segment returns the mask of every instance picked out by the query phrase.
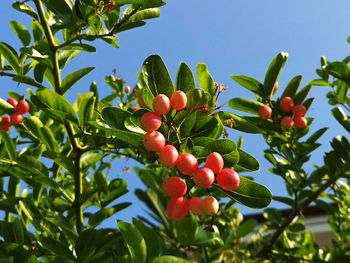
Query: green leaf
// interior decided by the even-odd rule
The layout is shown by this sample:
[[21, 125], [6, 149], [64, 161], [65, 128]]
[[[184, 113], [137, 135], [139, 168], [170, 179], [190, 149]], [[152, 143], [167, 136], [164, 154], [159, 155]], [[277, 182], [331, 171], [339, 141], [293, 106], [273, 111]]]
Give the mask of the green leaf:
[[96, 47], [86, 44], [81, 43], [77, 44], [72, 43], [72, 44], [67, 45], [62, 47], [62, 48], [59, 49], [62, 50], [76, 50], [90, 52], [96, 52]]
[[258, 111], [261, 106], [264, 106], [264, 104], [260, 102], [254, 100], [242, 98], [233, 98], [228, 102], [229, 108], [230, 106], [233, 110], [234, 109], [250, 113], [254, 114], [258, 114]]
[[159, 7], [165, 5], [166, 3], [161, 0], [144, 0], [140, 1], [142, 2], [141, 8], [144, 9], [144, 8], [148, 8]]
[[294, 96], [294, 104], [297, 105], [302, 104], [305, 99], [307, 96], [312, 87], [311, 85], [307, 85]]
[[12, 4], [12, 7], [18, 11], [25, 13], [31, 16], [36, 20], [39, 20], [38, 16], [32, 7], [22, 2], [18, 1], [17, 1]]
[[6, 113], [10, 115], [13, 113], [17, 112], [16, 111], [13, 106], [6, 101], [1, 98], [0, 99], [0, 113], [2, 116], [5, 112]]
[[331, 110], [331, 112], [332, 114], [339, 123], [349, 132], [350, 132], [350, 122], [348, 118], [348, 117], [344, 111], [341, 107], [337, 107]]
[[87, 74], [95, 68], [93, 67], [87, 67], [71, 73], [64, 78], [61, 85], [61, 93], [64, 94], [76, 83]]
[[195, 89], [196, 85], [195, 84], [195, 80], [192, 72], [188, 65], [183, 62], [182, 62], [178, 70], [176, 80], [176, 86], [177, 90], [180, 90], [186, 93], [190, 91]]
[[251, 91], [255, 93], [261, 97], [264, 97], [264, 85], [257, 80], [253, 78], [247, 76], [237, 75], [232, 75], [232, 79], [242, 86]]
[[328, 62], [327, 66], [324, 67], [324, 70], [328, 73], [334, 77], [345, 81], [349, 83], [350, 79], [350, 71], [349, 67], [346, 63], [342, 62]]
[[256, 123], [247, 118], [243, 116], [240, 116], [230, 112], [226, 112], [220, 111], [218, 114], [223, 124], [227, 127], [241, 131], [249, 133], [260, 133], [261, 131], [256, 124]]
[[149, 9], [144, 9], [140, 11], [137, 12], [128, 19], [128, 21], [132, 22], [136, 22], [141, 21], [146, 19], [150, 19], [155, 18], [160, 16], [160, 10], [157, 8], [147, 8]]
[[177, 235], [177, 240], [183, 245], [191, 245], [195, 237], [198, 232], [198, 226], [197, 221], [194, 216], [189, 216], [191, 217], [186, 217], [183, 219], [179, 221], [175, 222], [175, 227]]
[[322, 128], [318, 130], [307, 139], [306, 143], [311, 144], [315, 143], [328, 129], [329, 128], [324, 127], [326, 128]]
[[264, 90], [265, 98], [266, 98], [270, 97], [273, 91], [273, 89], [277, 81], [288, 58], [288, 53], [282, 52], [281, 52], [274, 58], [270, 64], [265, 76], [264, 83]]
[[19, 74], [21, 73], [21, 70], [17, 55], [18, 54], [13, 53], [13, 51], [9, 48], [7, 44], [3, 42], [0, 42], [0, 54], [2, 54], [5, 59], [16, 73]]
[[125, 119], [124, 126], [129, 130], [138, 133], [143, 134], [147, 133], [141, 128], [141, 124], [140, 121], [142, 116], [149, 111], [144, 109], [140, 109], [132, 113], [132, 115]]
[[251, 208], [256, 208], [258, 209], [267, 207], [270, 203], [272, 199], [272, 195], [269, 189], [262, 185], [252, 181], [244, 177], [240, 176], [240, 186], [234, 191], [225, 191], [215, 184], [214, 187], [222, 191], [225, 195], [241, 204]]
[[[181, 143], [179, 151], [179, 154], [188, 153], [192, 153], [193, 151], [193, 142], [191, 138], [187, 138], [186, 140]], [[203, 137], [206, 138], [208, 137]]]
[[218, 140], [210, 143], [205, 146], [201, 154], [201, 157], [205, 157], [206, 158], [209, 154], [213, 152], [217, 152], [221, 154], [224, 160], [224, 166], [228, 168], [229, 167], [234, 167], [237, 163], [239, 159], [239, 156], [236, 144], [232, 141], [230, 140], [224, 139], [222, 140]]
[[24, 75], [17, 75], [12, 78], [12, 80], [16, 82], [25, 84], [39, 88], [45, 88], [41, 84], [36, 82], [35, 80], [28, 76]]
[[57, 256], [62, 259], [70, 260], [74, 260], [75, 259], [73, 255], [71, 250], [64, 244], [60, 241], [57, 240], [51, 237], [45, 237], [42, 235], [41, 235], [38, 240], [41, 246], [47, 249], [53, 253]]
[[47, 3], [47, 7], [55, 13], [58, 14], [67, 15], [71, 13], [72, 11], [73, 6], [73, 2], [70, 0], [48, 0]]
[[309, 85], [316, 86], [320, 86], [333, 87], [333, 85], [329, 82], [325, 80], [321, 79], [313, 79], [315, 80], [311, 80], [309, 83]]
[[288, 84], [281, 97], [289, 97], [294, 98], [294, 96], [300, 85], [302, 80], [302, 76], [300, 75], [296, 76], [288, 83]]
[[181, 258], [173, 256], [162, 256], [160, 257], [155, 258], [150, 262], [153, 263], [190, 263], [193, 262], [182, 258]]
[[143, 237], [136, 227], [132, 224], [122, 221], [118, 221], [117, 224], [120, 230], [129, 250], [131, 258], [133, 263], [144, 263], [146, 262], [147, 252], [146, 243]]
[[40, 119], [36, 116], [34, 115], [32, 115], [25, 119], [24, 118], [24, 123], [27, 128], [31, 131], [33, 135], [39, 138], [40, 138], [40, 136], [39, 129], [44, 126]]
[[92, 215], [90, 217], [88, 221], [88, 228], [93, 228], [97, 226], [103, 222], [106, 219], [112, 216], [116, 213], [126, 208], [132, 204], [128, 202], [123, 202], [108, 208], [105, 208], [101, 209]]
[[257, 220], [253, 219], [249, 219], [240, 224], [236, 231], [237, 237], [238, 238], [244, 237], [245, 236], [252, 232], [256, 228], [258, 224]]
[[64, 51], [60, 52], [58, 57], [59, 63], [59, 68], [62, 69], [64, 68], [67, 63], [77, 55], [81, 52], [77, 50], [67, 50], [69, 51]]
[[289, 206], [294, 207], [295, 205], [295, 203], [293, 199], [286, 197], [277, 196], [273, 196], [273, 200], [286, 204]]
[[45, 126], [41, 127], [39, 127], [38, 130], [41, 141], [44, 143], [48, 150], [54, 151], [55, 152], [59, 152], [59, 147], [54, 135], [51, 129]]
[[9, 157], [11, 161], [15, 160], [17, 155], [16, 150], [16, 146], [9, 134], [9, 133], [4, 131], [0, 131], [0, 133], [1, 137], [5, 144], [6, 149]]
[[102, 117], [106, 124], [110, 126], [111, 128], [115, 128], [119, 130], [126, 130], [124, 123], [127, 117], [128, 118], [131, 114], [131, 113], [118, 108], [112, 107], [104, 107], [102, 111]]
[[214, 82], [212, 77], [208, 71], [208, 70], [206, 65], [202, 63], [198, 64], [197, 65], [197, 76], [200, 86], [201, 89], [205, 91], [211, 95], [211, 98], [208, 104], [209, 107], [215, 107], [216, 95], [216, 90]]
[[85, 125], [89, 122], [92, 117], [94, 113], [94, 108], [96, 99], [93, 95], [93, 92], [89, 92], [80, 96], [81, 99], [79, 105], [79, 121], [80, 125], [84, 126]]
[[29, 32], [26, 27], [17, 21], [14, 20], [9, 23], [12, 29], [15, 33], [17, 36], [21, 41], [24, 46], [28, 46], [29, 45], [31, 41], [31, 37]]
[[145, 60], [142, 67], [142, 72], [150, 90], [152, 92], [153, 96], [157, 96], [159, 94], [165, 94], [170, 98], [175, 90], [174, 86], [167, 68], [163, 61], [159, 55], [152, 55]]
[[251, 155], [241, 149], [238, 149], [239, 156], [239, 160], [235, 167], [235, 169], [237, 172], [242, 171], [242, 172], [247, 171], [257, 171], [260, 169], [260, 165], [258, 161]]
[[116, 32], [116, 33], [132, 29], [138, 27], [140, 27], [146, 25], [146, 22], [142, 21], [138, 21], [136, 22], [128, 23], [124, 23], [120, 26]]

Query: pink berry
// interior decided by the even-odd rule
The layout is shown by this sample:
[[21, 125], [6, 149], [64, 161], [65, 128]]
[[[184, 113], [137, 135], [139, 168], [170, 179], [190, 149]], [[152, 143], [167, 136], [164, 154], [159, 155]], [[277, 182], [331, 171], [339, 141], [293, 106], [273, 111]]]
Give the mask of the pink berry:
[[140, 96], [138, 99], [138, 103], [141, 108], [147, 108], [147, 105], [145, 104], [143, 96]]
[[217, 213], [219, 209], [219, 204], [217, 200], [214, 197], [210, 196], [208, 197], [206, 197], [203, 201], [203, 209], [205, 214], [209, 215], [213, 215], [217, 214]]
[[15, 114], [14, 112], [11, 116], [11, 124], [18, 124], [22, 123], [23, 119], [23, 115], [17, 112]]
[[149, 112], [147, 113], [146, 113], [142, 116], [140, 121], [142, 129], [143, 129], [148, 132], [158, 130], [162, 123], [162, 121], [161, 117], [157, 114], [153, 112]]
[[269, 106], [265, 105], [259, 108], [258, 113], [261, 119], [267, 120], [267, 119], [271, 118], [272, 114], [272, 110]]
[[174, 221], [178, 221], [182, 219], [188, 214], [189, 208], [189, 204], [187, 200], [183, 197], [180, 197], [176, 198], [172, 198], [169, 202], [167, 206], [167, 214], [170, 219]]
[[299, 129], [305, 129], [303, 128], [307, 127], [308, 122], [307, 121], [304, 117], [300, 116], [298, 116], [293, 119], [294, 123], [294, 126]]
[[21, 114], [24, 114], [28, 112], [30, 107], [27, 101], [23, 100], [20, 100], [17, 105], [16, 108], [17, 112]]
[[178, 111], [179, 111], [185, 108], [187, 104], [187, 98], [186, 94], [182, 91], [177, 91], [173, 93], [170, 99], [170, 101], [171, 107]]
[[280, 103], [280, 105], [281, 109], [285, 112], [289, 112], [293, 110], [294, 106], [294, 102], [292, 98], [290, 97], [283, 97]]
[[207, 157], [206, 162], [206, 167], [210, 168], [213, 172], [215, 174], [217, 174], [223, 169], [224, 165], [224, 161], [222, 157], [219, 153], [215, 152], [213, 152]]
[[303, 105], [296, 105], [295, 107], [294, 105], [293, 112], [294, 116], [296, 117], [300, 116], [303, 117], [306, 113], [307, 110], [305, 106]]
[[198, 163], [196, 157], [189, 153], [185, 153], [181, 155], [180, 155], [177, 162], [177, 167], [178, 169], [182, 174], [189, 175], [191, 176], [196, 170], [198, 166]]
[[160, 94], [156, 96], [153, 102], [153, 106], [154, 112], [158, 113], [160, 115], [166, 115], [170, 110], [171, 109], [170, 102], [169, 98], [165, 95], [164, 94]]
[[215, 176], [212, 170], [206, 167], [200, 167], [202, 168], [198, 168], [194, 173], [193, 177], [195, 184], [201, 188], [207, 188], [211, 186], [214, 182], [215, 178]]
[[294, 124], [293, 118], [289, 116], [286, 116], [282, 118], [281, 121], [281, 125], [284, 129], [288, 129], [287, 130], [292, 128]]
[[159, 163], [163, 165], [164, 167], [169, 168], [170, 168], [174, 167], [177, 161], [178, 157], [178, 152], [176, 148], [174, 146], [170, 145], [166, 145], [160, 150], [159, 155]]
[[144, 136], [142, 141], [145, 148], [150, 151], [160, 151], [165, 145], [165, 140], [164, 135], [157, 131], [151, 131], [153, 132], [149, 132], [145, 135]]
[[4, 116], [6, 117], [3, 117], [0, 123], [0, 130], [7, 131], [9, 131], [11, 126], [11, 120], [9, 116]]
[[240, 178], [238, 174], [238, 173], [231, 169], [223, 169], [217, 176], [217, 182], [220, 187], [225, 190], [229, 191], [233, 191], [237, 189], [239, 187], [240, 183]]
[[198, 197], [192, 197], [189, 201], [189, 208], [192, 213], [196, 216], [204, 214], [203, 207], [203, 200]]
[[170, 177], [164, 180], [162, 187], [165, 194], [169, 197], [174, 198], [178, 197], [182, 197], [186, 194], [187, 190], [187, 186], [185, 181], [182, 179], [178, 177], [172, 176], [174, 177]]
[[10, 98], [6, 101], [13, 106], [15, 109], [18, 103], [17, 100], [13, 98]]

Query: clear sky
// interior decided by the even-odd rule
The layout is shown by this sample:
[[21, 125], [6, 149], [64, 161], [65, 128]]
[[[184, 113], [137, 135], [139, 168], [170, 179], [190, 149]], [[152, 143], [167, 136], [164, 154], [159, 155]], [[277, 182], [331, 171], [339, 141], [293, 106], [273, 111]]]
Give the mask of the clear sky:
[[[231, 75], [247, 75], [263, 81], [265, 73], [271, 60], [281, 51], [289, 52], [290, 57], [279, 80], [280, 85], [279, 96], [292, 77], [296, 75], [304, 75], [302, 87], [316, 77], [315, 71], [320, 65], [320, 56], [325, 55], [329, 61], [342, 59], [349, 54], [350, 47], [346, 40], [350, 33], [350, 2], [346, 0], [329, 1], [323, 0], [299, 0], [291, 1], [269, 0], [265, 1], [221, 0], [217, 1], [199, 0], [169, 0], [167, 4], [161, 8], [161, 17], [148, 22], [146, 26], [119, 34], [121, 49], [114, 49], [101, 41], [97, 41], [98, 52], [94, 54], [88, 53], [80, 54], [62, 74], [84, 67], [93, 66], [97, 68], [68, 93], [68, 99], [73, 102], [79, 93], [87, 92], [92, 81], [96, 81], [102, 95], [107, 95], [110, 91], [104, 81], [104, 76], [112, 73], [113, 68], [118, 68], [118, 77], [124, 77], [131, 87], [137, 83], [136, 73], [141, 70], [142, 62], [151, 54], [161, 54], [174, 80], [180, 62], [185, 61], [194, 72], [197, 63], [206, 63], [215, 81], [230, 88], [221, 98], [219, 104], [223, 104], [233, 97], [241, 97], [254, 98], [252, 93], [246, 91], [231, 79]], [[321, 141], [323, 145], [312, 157], [309, 169], [312, 170], [311, 164], [321, 164], [323, 152], [329, 150], [329, 141], [336, 135], [344, 134], [344, 129], [332, 119], [329, 106], [325, 97], [328, 88], [315, 86], [309, 96], [316, 97], [315, 102], [306, 115], [316, 118], [310, 130], [314, 131], [325, 126], [330, 128]], [[244, 139], [243, 149], [255, 156], [261, 164], [261, 171], [249, 174], [258, 182], [268, 186], [274, 195], [285, 195], [284, 183], [276, 176], [269, 174], [268, 169], [270, 165], [263, 158], [264, 143], [260, 135], [247, 135], [234, 130], [229, 130], [231, 137], [235, 142], [239, 135], [243, 135]], [[19, 47], [20, 43], [7, 23], [15, 19], [30, 27], [30, 20], [10, 7], [10, 1], [5, 1], [0, 10], [0, 40]], [[143, 188], [136, 175], [132, 173], [121, 175], [128, 181], [130, 192], [123, 200], [133, 200], [134, 204], [107, 222], [113, 223], [116, 218], [130, 221], [132, 216], [143, 213], [144, 206], [132, 195], [135, 187]], [[3, 76], [0, 80], [0, 96], [7, 99], [6, 91], [15, 90], [26, 95], [26, 85], [18, 86]], [[135, 163], [129, 160], [126, 164], [116, 162], [109, 176], [117, 176], [125, 165], [133, 167]], [[259, 211], [243, 207], [241, 211], [245, 213], [254, 213]], [[281, 207], [280, 203], [272, 202], [271, 207]]]

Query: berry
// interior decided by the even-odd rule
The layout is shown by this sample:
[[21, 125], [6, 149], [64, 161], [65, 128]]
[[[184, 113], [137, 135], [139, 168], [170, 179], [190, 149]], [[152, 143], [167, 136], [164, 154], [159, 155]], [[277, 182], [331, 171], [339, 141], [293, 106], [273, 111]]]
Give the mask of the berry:
[[209, 215], [213, 215], [217, 214], [217, 213], [219, 209], [219, 204], [217, 200], [214, 197], [210, 196], [204, 199], [202, 204], [203, 208], [205, 214]]
[[148, 132], [152, 132], [153, 131], [158, 130], [162, 123], [162, 121], [161, 117], [157, 114], [153, 112], [149, 112], [147, 113], [146, 113], [142, 116], [140, 121], [142, 129], [143, 129]]
[[304, 117], [300, 116], [298, 116], [293, 119], [294, 123], [294, 126], [299, 129], [303, 129], [307, 126], [308, 122], [307, 121]]
[[151, 131], [153, 132], [149, 132], [145, 135], [144, 136], [142, 141], [145, 148], [150, 151], [160, 151], [165, 145], [165, 140], [164, 135], [157, 131]]
[[279, 84], [280, 83], [276, 82], [274, 88], [273, 87], [273, 92], [276, 92], [277, 91], [279, 87]]
[[138, 111], [140, 109], [138, 107], [134, 107], [132, 108], [134, 111]]
[[170, 102], [169, 98], [165, 95], [164, 94], [160, 94], [156, 96], [153, 102], [153, 106], [154, 112], [158, 113], [160, 115], [166, 115], [170, 110], [171, 109]]
[[128, 93], [132, 90], [131, 89], [130, 86], [126, 86], [125, 88], [125, 92]]
[[177, 162], [177, 167], [179, 171], [183, 174], [187, 175], [191, 175], [196, 171], [198, 167], [198, 163], [196, 157], [189, 153], [185, 153], [181, 155], [180, 155]]
[[11, 126], [11, 120], [9, 116], [4, 116], [6, 117], [3, 117], [0, 123], [0, 130], [7, 131], [9, 131]]
[[164, 180], [162, 187], [165, 194], [169, 197], [173, 198], [182, 197], [186, 194], [187, 190], [187, 186], [185, 181], [182, 179], [178, 177], [172, 176], [174, 177], [170, 177]]
[[28, 112], [30, 107], [27, 101], [23, 100], [20, 100], [17, 105], [16, 108], [17, 112], [21, 114], [24, 114]]
[[187, 98], [186, 94], [182, 91], [177, 91], [173, 93], [170, 99], [170, 100], [171, 108], [172, 106], [175, 110], [179, 111], [185, 108], [187, 104]]
[[13, 98], [10, 98], [6, 101], [13, 106], [15, 109], [18, 103], [17, 100]]
[[178, 152], [176, 148], [174, 146], [170, 145], [166, 145], [160, 150], [159, 155], [159, 163], [163, 165], [163, 166], [167, 168], [171, 168], [174, 167], [177, 161], [178, 157]]
[[296, 117], [300, 116], [303, 117], [306, 113], [307, 110], [305, 106], [303, 105], [296, 105], [295, 107], [294, 105], [293, 112], [294, 116]]
[[285, 112], [289, 112], [293, 110], [294, 106], [294, 102], [292, 98], [290, 97], [283, 97], [280, 103], [280, 105], [281, 109]]
[[281, 121], [281, 125], [284, 129], [288, 129], [287, 130], [292, 128], [294, 124], [293, 118], [289, 116], [286, 116], [282, 118]]
[[265, 120], [270, 118], [272, 115], [272, 110], [269, 106], [265, 105], [259, 108], [258, 113], [260, 117], [260, 118]]
[[170, 219], [174, 221], [178, 221], [184, 218], [187, 214], [189, 210], [189, 203], [184, 197], [180, 197], [178, 198], [172, 198], [169, 202], [167, 206], [167, 214]]
[[15, 113], [13, 113], [10, 118], [11, 120], [11, 124], [18, 124], [22, 123], [23, 119], [23, 115], [17, 112]]
[[238, 173], [231, 169], [223, 169], [217, 176], [217, 182], [220, 187], [225, 190], [229, 191], [233, 191], [237, 189], [239, 187], [240, 183], [240, 178], [238, 174]]
[[204, 214], [203, 207], [203, 200], [198, 197], [193, 197], [188, 201], [189, 203], [189, 210], [196, 216]]
[[193, 177], [195, 184], [201, 188], [207, 188], [211, 186], [214, 182], [215, 178], [215, 176], [212, 170], [206, 167], [200, 167], [202, 168], [198, 168], [194, 173]]
[[[140, 96], [138, 99], [138, 103], [141, 108], [147, 108], [147, 105], [145, 104], [143, 96]], [[135, 88], [134, 90], [136, 90]]]
[[217, 174], [223, 169], [224, 165], [224, 161], [222, 157], [219, 153], [215, 152], [213, 152], [207, 157], [206, 162], [206, 167], [210, 168], [213, 172], [215, 174]]

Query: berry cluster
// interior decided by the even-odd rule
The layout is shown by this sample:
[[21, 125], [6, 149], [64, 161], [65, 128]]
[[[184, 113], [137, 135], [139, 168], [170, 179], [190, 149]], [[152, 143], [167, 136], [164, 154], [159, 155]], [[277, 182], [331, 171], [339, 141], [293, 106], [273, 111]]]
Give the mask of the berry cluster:
[[[281, 101], [280, 102], [280, 107], [284, 113], [292, 113], [293, 115], [294, 116], [287, 115], [281, 118], [281, 119], [280, 123], [283, 128], [288, 130], [292, 128], [293, 127], [295, 127], [299, 129], [303, 129], [307, 126], [308, 122], [307, 121], [304, 117], [306, 113], [307, 109], [304, 105], [294, 105], [294, 100], [290, 97], [283, 97]], [[259, 108], [258, 113], [260, 117], [261, 118], [265, 120], [271, 118], [272, 114], [272, 109], [268, 105], [264, 105]]]
[[21, 124], [23, 120], [23, 114], [27, 113], [29, 110], [29, 105], [27, 101], [23, 100], [21, 100], [17, 102], [17, 100], [13, 98], [10, 98], [6, 101], [10, 104], [15, 108], [16, 112], [14, 113], [10, 116], [6, 116], [2, 117], [2, 119], [0, 123], [0, 130], [7, 131], [11, 130], [10, 129], [11, 125]]
[[[207, 157], [205, 167], [198, 167], [198, 161], [196, 157], [190, 153], [184, 153], [179, 155], [177, 148], [171, 144], [167, 144], [164, 135], [157, 131], [162, 124], [162, 120], [161, 115], [167, 114], [172, 108], [178, 111], [185, 109], [187, 102], [187, 97], [185, 93], [181, 91], [175, 91], [170, 98], [163, 94], [156, 96], [153, 102], [153, 106], [154, 112], [145, 113], [141, 118], [141, 126], [147, 133], [143, 138], [143, 144], [148, 151], [159, 152], [159, 163], [166, 168], [172, 168], [176, 166], [179, 172], [184, 175], [187, 175], [189, 180], [193, 180], [194, 184], [201, 188], [208, 188], [215, 182], [215, 174], [217, 183], [222, 189], [230, 191], [237, 189], [240, 183], [240, 177], [233, 169], [224, 169], [224, 161], [222, 156], [218, 152], [213, 152]], [[170, 219], [176, 221], [180, 220], [186, 216], [190, 210], [195, 215], [215, 215], [219, 209], [219, 202], [212, 196], [207, 197], [203, 200], [198, 197], [193, 197], [187, 200], [185, 195], [189, 196], [189, 191], [185, 180], [176, 176], [172, 176], [164, 180], [162, 188], [165, 194], [171, 198], [167, 206], [167, 214]]]

